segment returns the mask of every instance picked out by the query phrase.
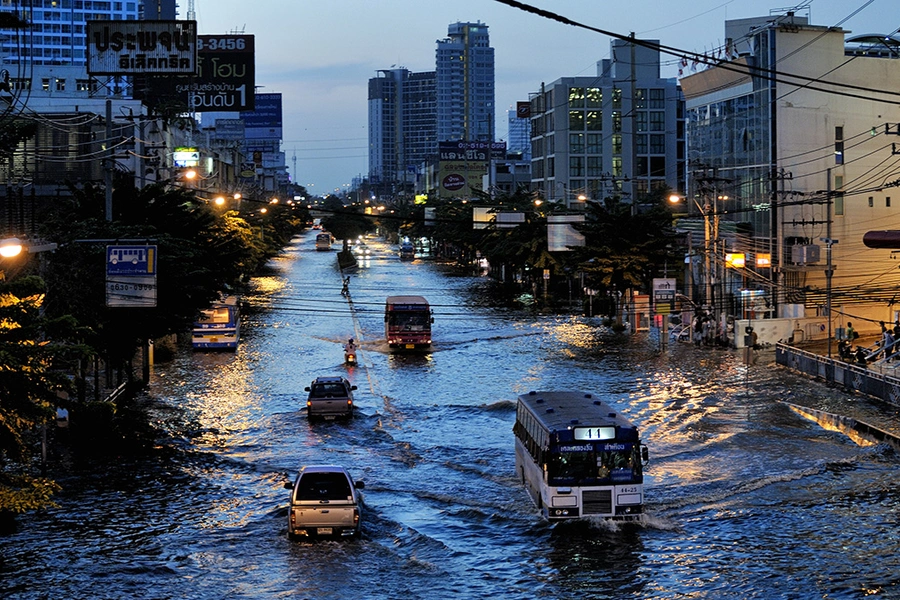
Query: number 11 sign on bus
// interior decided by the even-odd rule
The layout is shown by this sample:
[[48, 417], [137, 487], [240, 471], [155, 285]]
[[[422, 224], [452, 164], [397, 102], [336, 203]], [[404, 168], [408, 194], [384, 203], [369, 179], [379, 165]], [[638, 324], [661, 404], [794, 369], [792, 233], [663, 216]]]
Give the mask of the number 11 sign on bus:
[[157, 245], [116, 245], [107, 247], [106, 273], [107, 307], [155, 307], [157, 303], [157, 288], [156, 267]]

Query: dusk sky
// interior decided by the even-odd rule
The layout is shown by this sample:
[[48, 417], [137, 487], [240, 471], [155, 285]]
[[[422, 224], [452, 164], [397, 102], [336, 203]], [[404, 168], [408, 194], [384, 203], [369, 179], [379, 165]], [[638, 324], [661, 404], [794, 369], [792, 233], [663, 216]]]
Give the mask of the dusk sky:
[[[446, 37], [448, 25], [457, 21], [486, 23], [495, 53], [496, 137], [507, 139], [507, 109], [560, 77], [595, 75], [597, 61], [609, 57], [609, 37], [532, 14], [494, 0], [326, 0], [194, 0], [200, 34], [239, 32], [256, 36], [256, 82], [260, 92], [283, 94], [283, 148], [291, 177], [317, 196], [348, 188], [353, 178], [368, 174], [367, 82], [381, 69], [404, 67], [415, 72], [435, 70], [436, 40]], [[896, 0], [807, 0], [793, 4], [759, 0], [694, 0], [686, 3], [667, 0], [630, 0], [618, 3], [589, 0], [530, 0], [525, 3], [600, 30], [660, 41], [664, 45], [702, 54], [724, 45], [724, 21], [780, 13], [795, 5], [796, 15], [809, 16], [813, 25], [839, 26], [856, 34], [872, 33], [892, 34], [900, 27], [900, 6]], [[678, 58], [662, 55], [663, 77], [678, 76]], [[185, 18], [186, 0], [181, 0], [179, 18]]]

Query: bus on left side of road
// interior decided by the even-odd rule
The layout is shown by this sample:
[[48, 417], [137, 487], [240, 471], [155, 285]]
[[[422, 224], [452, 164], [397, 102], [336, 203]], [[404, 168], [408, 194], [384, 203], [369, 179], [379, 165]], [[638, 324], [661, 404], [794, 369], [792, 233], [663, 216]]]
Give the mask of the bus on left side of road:
[[214, 303], [207, 309], [202, 311], [192, 330], [192, 347], [196, 350], [237, 350], [240, 336], [240, 318], [238, 297], [233, 296], [226, 296], [219, 302]]

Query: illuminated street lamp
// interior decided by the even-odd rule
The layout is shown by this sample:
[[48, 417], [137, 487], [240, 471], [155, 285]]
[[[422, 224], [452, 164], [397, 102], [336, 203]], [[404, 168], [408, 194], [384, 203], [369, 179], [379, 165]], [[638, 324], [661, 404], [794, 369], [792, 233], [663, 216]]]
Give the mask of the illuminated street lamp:
[[17, 238], [7, 238], [0, 241], [0, 256], [7, 258], [11, 258], [19, 255], [23, 250], [23, 242]]

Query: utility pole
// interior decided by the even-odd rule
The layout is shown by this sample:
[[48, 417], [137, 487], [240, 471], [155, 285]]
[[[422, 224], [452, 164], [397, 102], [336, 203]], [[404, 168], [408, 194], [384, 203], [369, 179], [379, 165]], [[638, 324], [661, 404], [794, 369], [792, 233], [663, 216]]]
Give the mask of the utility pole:
[[[832, 261], [832, 246], [838, 242], [832, 238], [832, 200], [831, 177], [831, 168], [827, 168], [826, 201], [826, 238], [820, 238], [826, 245], [826, 315], [828, 323], [828, 342], [827, 346], [829, 359], [832, 355], [832, 313], [831, 309], [832, 295], [832, 280], [834, 271]], [[834, 375], [833, 368], [829, 369], [827, 380], [833, 382]]]
[[105, 129], [105, 150], [104, 172], [105, 194], [105, 215], [106, 221], [113, 221], [112, 205], [113, 183], [113, 164], [112, 131], [112, 104], [111, 99], [107, 98], [105, 114], [106, 118]]
[[[770, 251], [772, 258], [772, 277], [774, 286], [772, 300], [775, 311], [773, 316], [778, 317], [778, 310], [784, 299], [783, 273], [784, 237], [781, 231], [781, 221], [780, 204], [786, 196], [785, 181], [793, 178], [792, 173], [781, 169], [774, 174], [774, 178], [780, 182], [780, 190], [776, 187], [774, 194], [775, 200], [771, 207], [771, 222]], [[774, 237], [774, 252], [772, 252], [771, 241]]]

